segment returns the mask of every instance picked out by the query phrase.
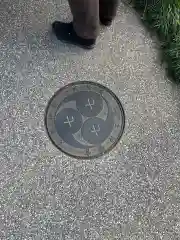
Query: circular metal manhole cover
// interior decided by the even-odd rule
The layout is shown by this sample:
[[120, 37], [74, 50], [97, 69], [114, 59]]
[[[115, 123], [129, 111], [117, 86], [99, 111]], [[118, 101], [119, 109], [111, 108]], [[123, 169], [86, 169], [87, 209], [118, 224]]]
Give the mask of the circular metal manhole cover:
[[112, 150], [120, 139], [123, 133], [125, 124], [125, 116], [123, 108], [119, 100], [112, 91], [102, 85], [92, 82], [75, 82], [67, 85], [55, 93], [55, 94], [50, 101], [46, 111], [45, 122], [48, 134], [53, 143], [63, 152], [73, 157], [80, 158], [93, 158], [98, 157]]

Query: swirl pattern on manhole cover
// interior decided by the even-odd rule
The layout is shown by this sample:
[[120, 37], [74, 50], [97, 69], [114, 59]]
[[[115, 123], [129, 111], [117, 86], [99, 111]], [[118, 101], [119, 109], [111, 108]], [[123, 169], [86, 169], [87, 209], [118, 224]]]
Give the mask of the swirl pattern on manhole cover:
[[113, 149], [120, 139], [123, 133], [125, 124], [125, 116], [123, 108], [119, 100], [112, 91], [102, 85], [92, 82], [76, 82], [67, 85], [61, 89], [52, 97], [46, 110], [45, 122], [48, 134], [55, 146], [65, 153], [73, 157], [80, 158], [93, 158], [98, 157], [108, 152]]

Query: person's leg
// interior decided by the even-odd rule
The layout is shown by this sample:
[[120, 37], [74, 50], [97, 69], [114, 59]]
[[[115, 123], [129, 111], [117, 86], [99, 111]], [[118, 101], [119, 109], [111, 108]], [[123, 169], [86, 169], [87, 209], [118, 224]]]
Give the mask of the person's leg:
[[117, 8], [119, 0], [99, 0], [99, 14], [100, 20], [103, 25], [107, 26], [111, 25], [113, 19], [116, 15]]
[[71, 23], [67, 23], [57, 22], [53, 23], [53, 29], [56, 35], [59, 40], [74, 44], [86, 48], [93, 48], [94, 45], [98, 34], [99, 28], [99, 0], [68, 0], [71, 10], [73, 17], [73, 22]]
[[99, 28], [99, 0], [68, 0], [71, 10], [73, 17], [73, 25], [76, 32], [78, 36], [79, 36], [86, 39], [96, 39], [98, 34]]

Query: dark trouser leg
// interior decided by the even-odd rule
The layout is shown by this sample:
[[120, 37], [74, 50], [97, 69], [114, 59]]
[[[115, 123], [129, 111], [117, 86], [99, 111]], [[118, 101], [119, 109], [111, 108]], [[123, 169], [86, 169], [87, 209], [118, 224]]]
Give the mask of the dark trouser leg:
[[118, 0], [68, 0], [73, 16], [73, 23], [66, 23], [55, 21], [52, 25], [53, 30], [56, 36], [59, 40], [64, 42], [69, 43], [80, 46], [87, 49], [91, 49], [95, 46], [96, 40], [99, 30], [99, 19], [102, 24], [106, 26], [110, 25], [113, 18], [116, 14], [116, 9], [118, 4]]
[[73, 23], [74, 29], [78, 36], [87, 39], [96, 39], [99, 31], [99, 0], [68, 0], [71, 10], [73, 17]]
[[100, 19], [104, 19], [111, 20], [116, 16], [116, 14], [118, 3], [120, 1], [116, 0], [99, 0], [100, 10], [99, 8], [99, 13]]

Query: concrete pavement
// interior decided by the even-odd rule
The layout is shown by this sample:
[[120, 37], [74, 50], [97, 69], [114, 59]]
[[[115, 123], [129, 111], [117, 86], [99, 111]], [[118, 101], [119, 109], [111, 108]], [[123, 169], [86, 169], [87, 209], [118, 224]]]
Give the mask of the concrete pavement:
[[[129, 240], [172, 240], [180, 239], [180, 197], [179, 193], [180, 175], [180, 130], [179, 126], [180, 112], [180, 88], [169, 81], [165, 74], [164, 68], [159, 61], [156, 40], [151, 38], [132, 9], [124, 5], [120, 4], [117, 18], [112, 27], [102, 30], [96, 48], [92, 51], [86, 52], [78, 48], [59, 43], [51, 32], [51, 24], [55, 19], [70, 20], [71, 18], [67, 2], [63, 0], [13, 1], [3, 0], [0, 5], [0, 113], [0, 167], [0, 239], [13, 240], [18, 239], [47, 240], [112, 240], [116, 239]], [[44, 115], [46, 106], [53, 93], [68, 83], [80, 80], [84, 81], [89, 80], [101, 83], [110, 88], [120, 99], [124, 107], [126, 115], [126, 128], [123, 137], [117, 147], [107, 155], [95, 160], [76, 160], [66, 156], [56, 149], [48, 138], [44, 126]]]

